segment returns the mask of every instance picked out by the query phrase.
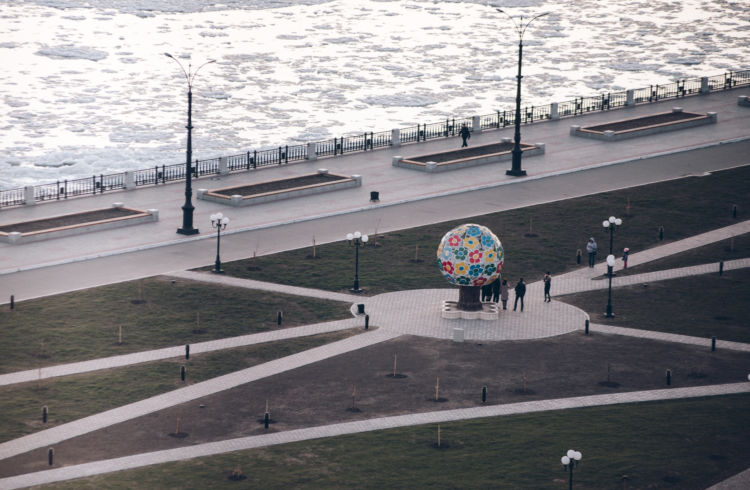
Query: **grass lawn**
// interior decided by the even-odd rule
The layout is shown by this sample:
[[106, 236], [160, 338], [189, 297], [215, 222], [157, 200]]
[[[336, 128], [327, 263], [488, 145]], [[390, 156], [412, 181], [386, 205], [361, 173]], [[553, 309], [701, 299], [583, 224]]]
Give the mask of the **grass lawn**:
[[[438, 426], [428, 425], [316, 440], [227, 454], [115, 473], [52, 485], [51, 488], [83, 489], [131, 488], [135, 483], [142, 488], [172, 488], [189, 489], [250, 487], [281, 488], [509, 488], [567, 489], [567, 475], [559, 460], [570, 447], [581, 452], [584, 457], [574, 473], [574, 487], [595, 489], [650, 488], [702, 489], [747, 468], [750, 449], [750, 394], [711, 398], [589, 408], [527, 415], [481, 419], [441, 425], [441, 449], [436, 448]], [[228, 476], [238, 466], [247, 478], [243, 483], [228, 480]]]
[[[4, 373], [90, 359], [266, 331], [277, 328], [277, 311], [283, 311], [284, 327], [304, 325], [350, 317], [350, 304], [179, 280], [174, 282], [166, 278], [157, 277], [136, 281], [126, 282], [17, 303], [14, 311], [4, 308], [0, 313], [0, 329], [3, 337], [0, 346], [0, 373]], [[123, 344], [117, 345], [120, 326], [122, 330]]]
[[[49, 379], [43, 381], [0, 387], [0, 411], [3, 415], [0, 425], [0, 441], [4, 441], [144, 399], [202, 381], [303, 351], [353, 335], [363, 330], [338, 332], [189, 356], [189, 361], [182, 358], [115, 369]], [[41, 422], [41, 410], [46, 405], [49, 410], [47, 425]], [[181, 381], [180, 370], [182, 365], [186, 365], [186, 382]]]
[[747, 314], [750, 301], [750, 269], [742, 269], [726, 272], [720, 277], [718, 273], [650, 283], [623, 287], [613, 288], [612, 302], [615, 318], [609, 319], [604, 316], [608, 293], [607, 289], [556, 297], [555, 299], [577, 306], [589, 313], [592, 322], [646, 330], [652, 330], [708, 338], [715, 336], [719, 339], [750, 343], [750, 319]]
[[[360, 285], [370, 294], [409, 289], [449, 287], [435, 263], [435, 251], [443, 235], [458, 224], [473, 222], [488, 226], [501, 239], [506, 255], [505, 275], [512, 282], [520, 276], [531, 279], [541, 278], [547, 269], [554, 275], [577, 267], [576, 256], [578, 249], [583, 253], [582, 264], [586, 262], [585, 244], [590, 236], [594, 236], [600, 247], [600, 260], [605, 260], [610, 235], [602, 227], [601, 222], [610, 215], [621, 217], [624, 223], [616, 232], [615, 242], [618, 258], [626, 245], [633, 252], [733, 224], [746, 217], [742, 210], [750, 209], [750, 194], [746, 191], [750, 178], [750, 165], [701, 177], [692, 177], [475, 217], [381, 234], [371, 230], [360, 230], [371, 235], [376, 246], [367, 246], [360, 251]], [[315, 247], [315, 260], [312, 247], [223, 264], [227, 274], [272, 282], [288, 282], [300, 286], [339, 291], [352, 287], [354, 272], [354, 250], [344, 240]], [[738, 219], [731, 217], [734, 203], [740, 208]], [[659, 227], [663, 227], [664, 241], [659, 241]]]

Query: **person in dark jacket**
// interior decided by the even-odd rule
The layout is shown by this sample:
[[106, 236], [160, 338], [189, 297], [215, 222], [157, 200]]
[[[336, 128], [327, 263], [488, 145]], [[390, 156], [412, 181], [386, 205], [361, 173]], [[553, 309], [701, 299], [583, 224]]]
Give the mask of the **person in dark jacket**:
[[469, 129], [465, 123], [463, 123], [459, 133], [462, 139], [462, 147], [467, 147], [468, 145], [467, 140], [470, 139], [471, 135]]
[[484, 284], [481, 288], [481, 301], [484, 302], [488, 302], [491, 300], [492, 294], [492, 283], [486, 283], [488, 284]]
[[526, 286], [523, 279], [521, 277], [515, 287], [515, 298], [513, 311], [516, 311], [517, 306], [520, 298], [521, 308], [522, 313], [524, 309], [524, 296], [526, 292]]
[[551, 302], [551, 297], [550, 293], [551, 285], [551, 277], [550, 272], [546, 272], [546, 273], [543, 279], [544, 287], [544, 301], [547, 302]]
[[492, 284], [492, 301], [496, 303], [498, 303], [500, 300], [501, 280], [499, 276]]

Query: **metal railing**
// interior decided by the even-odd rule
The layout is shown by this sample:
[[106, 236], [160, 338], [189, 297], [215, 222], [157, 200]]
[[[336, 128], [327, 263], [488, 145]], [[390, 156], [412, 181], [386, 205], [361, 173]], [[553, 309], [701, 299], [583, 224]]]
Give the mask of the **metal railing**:
[[[668, 84], [653, 85], [628, 91], [602, 93], [598, 96], [582, 97], [558, 103], [556, 118], [571, 117], [597, 111], [606, 111], [627, 106], [629, 92], [633, 105], [649, 103], [699, 94], [733, 89], [739, 87], [750, 86], [750, 70], [725, 73], [708, 77], [678, 80]], [[247, 171], [266, 166], [282, 165], [308, 159], [308, 144], [300, 144], [269, 149], [248, 151], [242, 154], [194, 161], [191, 172], [194, 178], [218, 174], [223, 171], [234, 172]], [[100, 193], [126, 188], [126, 172], [36, 185], [33, 189], [34, 200], [38, 202], [63, 199]], [[393, 146], [392, 131], [367, 132], [314, 142], [316, 157], [333, 157], [347, 153], [372, 151]], [[473, 131], [473, 119], [469, 117], [457, 117], [434, 123], [424, 124], [399, 129], [400, 143], [405, 144], [456, 136], [464, 123]], [[132, 171], [133, 185], [139, 186], [164, 184], [185, 179], [185, 163], [180, 163]], [[515, 110], [505, 110], [479, 116], [479, 129], [484, 130], [506, 128], [515, 124]], [[553, 119], [553, 104], [539, 106], [529, 106], [521, 108], [521, 124], [528, 124]], [[26, 188], [0, 190], [0, 208], [24, 205], [26, 200]]]

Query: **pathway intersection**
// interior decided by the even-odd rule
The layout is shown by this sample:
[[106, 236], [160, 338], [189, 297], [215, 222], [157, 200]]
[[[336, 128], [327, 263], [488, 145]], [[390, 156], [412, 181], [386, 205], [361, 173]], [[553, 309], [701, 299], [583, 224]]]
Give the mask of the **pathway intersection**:
[[[497, 321], [442, 320], [439, 316], [439, 302], [457, 294], [454, 289], [421, 290], [390, 293], [367, 297], [262, 282], [200, 272], [180, 271], [169, 275], [177, 280], [195, 280], [330, 300], [362, 303], [378, 328], [349, 338], [192, 385], [12, 440], [0, 444], [0, 460], [40, 448], [51, 447], [62, 441], [260, 379], [392, 339], [405, 334], [450, 339], [455, 327], [464, 327], [466, 340], [500, 340], [542, 338], [582, 330], [588, 314], [562, 302], [542, 303], [540, 282], [530, 284], [526, 312], [503, 311]], [[353, 422], [240, 438], [75, 465], [0, 479], [0, 488], [17, 488], [173, 461], [291, 442], [412, 425], [592, 406], [744, 393], [750, 393], [750, 382], [737, 382], [732, 384], [587, 396], [488, 406], [476, 408], [430, 412]], [[363, 327], [363, 316], [356, 314], [356, 304], [351, 306], [355, 318], [195, 344], [190, 349], [194, 354], [295, 337]], [[54, 377], [183, 356], [184, 346], [174, 347], [46, 368], [41, 372], [41, 378]], [[747, 232], [750, 220], [716, 231], [631, 255], [631, 266], [664, 257]], [[603, 274], [599, 264], [596, 268], [583, 268], [555, 277], [555, 287], [566, 294], [606, 287], [598, 278]], [[613, 287], [718, 272], [718, 263], [619, 277]], [[698, 345], [709, 345], [709, 339], [595, 324], [589, 326], [595, 332]], [[37, 380], [40, 374], [37, 370], [0, 375], [0, 386]], [[750, 352], [750, 344], [719, 341], [718, 348]], [[750, 267], [750, 258], [725, 263], [725, 271]]]
[[[530, 176], [518, 180], [495, 171], [489, 180], [485, 166], [453, 172], [448, 178], [391, 167], [390, 159], [397, 154], [406, 156], [454, 148], [456, 141], [448, 139], [247, 173], [203, 178], [194, 183], [195, 188], [224, 186], [295, 175], [321, 166], [338, 173], [364, 175], [363, 187], [339, 192], [336, 199], [325, 196], [311, 197], [303, 209], [293, 200], [232, 211], [232, 228], [222, 235], [222, 255], [229, 260], [307, 246], [314, 235], [320, 244], [343, 238], [342, 230], [387, 231], [508, 209], [750, 164], [749, 110], [736, 105], [736, 90], [678, 100], [685, 110], [719, 113], [718, 124], [638, 139], [638, 144], [597, 142], [569, 136], [569, 124], [596, 123], [663, 112], [678, 104], [674, 101], [637, 106], [620, 111], [595, 113], [577, 118], [524, 126], [524, 140], [546, 143], [547, 154], [523, 161]], [[340, 341], [182, 388], [0, 444], [0, 459], [18, 455], [150, 413], [292, 369], [406, 335], [452, 340], [455, 328], [463, 328], [465, 340], [537, 339], [582, 330], [588, 317], [584, 312], [562, 302], [542, 303], [542, 284], [529, 284], [526, 312], [502, 312], [498, 321], [478, 322], [441, 319], [438, 304], [458, 294], [452, 289], [409, 291], [364, 297], [186, 271], [208, 264], [208, 215], [224, 208], [208, 202], [196, 203], [196, 222], [204, 233], [187, 239], [175, 236], [183, 193], [181, 185], [167, 185], [52, 203], [3, 210], [3, 223], [107, 207], [115, 200], [140, 209], [159, 208], [161, 221], [138, 228], [97, 232], [95, 240], [84, 235], [19, 246], [0, 245], [0, 303], [15, 293], [17, 301], [156, 274], [169, 274], [176, 280], [218, 281], [229, 285], [352, 303], [364, 303], [373, 329]], [[243, 449], [418, 424], [603, 405], [750, 392], [750, 384], [743, 379], [729, 384], [576, 397], [421, 413], [301, 429], [184, 447], [0, 478], [0, 489], [18, 488]], [[183, 356], [185, 345], [0, 375], [0, 387]], [[190, 345], [194, 354], [328, 332], [364, 328], [363, 315], [342, 320]], [[750, 231], [750, 220], [630, 255], [631, 267]], [[552, 296], [605, 288], [603, 264], [555, 276]], [[718, 263], [615, 277], [613, 287], [719, 272]], [[594, 332], [706, 346], [711, 340], [593, 323], [589, 327]], [[721, 488], [750, 488], [750, 470], [725, 481]], [[472, 144], [488, 143], [511, 134], [507, 130], [474, 134]], [[750, 352], [750, 344], [718, 340], [717, 348]], [[750, 258], [724, 263], [724, 271], [750, 267]], [[380, 203], [370, 203], [368, 197], [371, 191], [380, 191]]]

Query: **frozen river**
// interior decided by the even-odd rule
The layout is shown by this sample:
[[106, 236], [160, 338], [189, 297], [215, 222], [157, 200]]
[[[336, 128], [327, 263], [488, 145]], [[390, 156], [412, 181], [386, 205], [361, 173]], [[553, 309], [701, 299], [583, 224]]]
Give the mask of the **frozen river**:
[[[202, 68], [193, 84], [193, 157], [205, 158], [368, 131], [377, 131], [514, 108], [518, 38], [510, 20], [484, 1], [370, 0], [299, 1], [267, 0], [214, 2], [206, 0], [0, 0], [0, 189], [185, 161], [186, 81], [178, 64], [163, 55], [168, 52], [193, 69], [212, 58], [217, 61]], [[748, 68], [747, 47], [750, 43], [750, 8], [747, 1], [685, 0], [570, 0], [508, 0], [491, 2], [517, 18], [550, 12], [532, 23], [524, 38], [524, 106], [551, 102]]]

